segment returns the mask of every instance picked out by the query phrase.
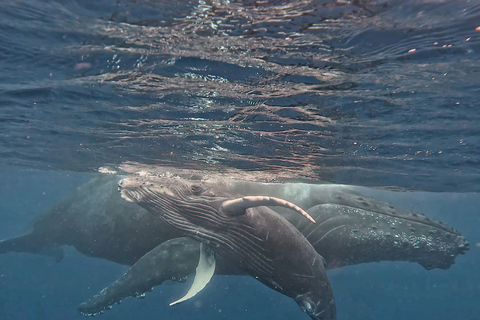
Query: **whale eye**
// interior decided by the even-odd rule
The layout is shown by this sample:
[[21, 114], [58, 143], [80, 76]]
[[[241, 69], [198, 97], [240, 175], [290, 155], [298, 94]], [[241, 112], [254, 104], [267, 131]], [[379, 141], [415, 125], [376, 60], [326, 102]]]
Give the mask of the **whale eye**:
[[200, 195], [203, 191], [203, 188], [201, 186], [197, 185], [193, 185], [192, 184], [191, 189], [192, 194], [196, 195]]

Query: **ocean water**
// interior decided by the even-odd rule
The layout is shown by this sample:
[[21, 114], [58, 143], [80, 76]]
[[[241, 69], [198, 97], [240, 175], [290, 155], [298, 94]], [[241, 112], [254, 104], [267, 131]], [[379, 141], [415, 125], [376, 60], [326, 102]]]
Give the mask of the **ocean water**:
[[[446, 222], [461, 231], [472, 246], [449, 270], [425, 270], [416, 264], [387, 262], [355, 266], [329, 271], [336, 300], [339, 320], [354, 319], [479, 319], [480, 277], [478, 271], [480, 184], [480, 71], [480, 1], [405, 0], [393, 1], [180, 1], [0, 0], [0, 223], [0, 240], [25, 233], [34, 218], [99, 171], [111, 170], [128, 173], [166, 167], [266, 181], [297, 181], [341, 183], [376, 188], [371, 191], [380, 199]], [[45, 257], [22, 254], [0, 255], [0, 319], [83, 319], [76, 307], [125, 272], [126, 267], [98, 259], [86, 258], [72, 248], [66, 248], [66, 256], [59, 264]], [[198, 297], [174, 308], [167, 304], [184, 293], [186, 285], [161, 285], [143, 300], [129, 299], [99, 317], [103, 319], [199, 319], [307, 319], [294, 302], [247, 277], [216, 277]]]

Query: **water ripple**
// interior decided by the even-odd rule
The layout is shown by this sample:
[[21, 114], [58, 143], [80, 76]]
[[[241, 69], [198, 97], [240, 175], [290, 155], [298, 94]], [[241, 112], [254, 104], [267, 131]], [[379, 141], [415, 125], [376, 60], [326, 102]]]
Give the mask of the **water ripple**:
[[5, 2], [0, 11], [0, 67], [3, 71], [0, 81], [0, 154], [3, 164], [60, 170], [91, 171], [101, 166], [124, 167], [126, 163], [196, 169], [206, 171], [251, 172], [251, 179], [289, 179], [345, 183], [381, 187], [441, 191], [479, 191], [480, 115], [477, 110], [479, 92], [480, 4], [473, 1], [260, 1], [88, 1], [32, 1]]

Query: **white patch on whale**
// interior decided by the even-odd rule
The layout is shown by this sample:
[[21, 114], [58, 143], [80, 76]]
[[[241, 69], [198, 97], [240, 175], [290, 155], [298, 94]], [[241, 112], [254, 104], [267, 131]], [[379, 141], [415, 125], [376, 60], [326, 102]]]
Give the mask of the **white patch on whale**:
[[203, 243], [200, 243], [200, 254], [198, 266], [197, 266], [194, 280], [191, 286], [186, 295], [179, 299], [171, 303], [170, 302], [170, 306], [183, 302], [195, 296], [199, 292], [204, 289], [211, 279], [214, 273], [215, 269], [215, 259], [213, 251], [208, 248], [208, 246]]

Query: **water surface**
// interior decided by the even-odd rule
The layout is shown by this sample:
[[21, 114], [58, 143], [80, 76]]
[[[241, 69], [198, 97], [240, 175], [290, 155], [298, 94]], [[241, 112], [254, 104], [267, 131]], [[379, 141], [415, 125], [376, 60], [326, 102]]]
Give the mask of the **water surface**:
[[435, 191], [479, 191], [479, 85], [480, 3], [476, 1], [193, 1], [2, 1], [0, 13], [0, 104], [0, 160], [2, 164], [52, 170], [91, 171], [106, 165], [116, 168], [125, 163], [160, 165], [216, 171], [223, 169], [264, 171], [269, 176], [373, 186]]

